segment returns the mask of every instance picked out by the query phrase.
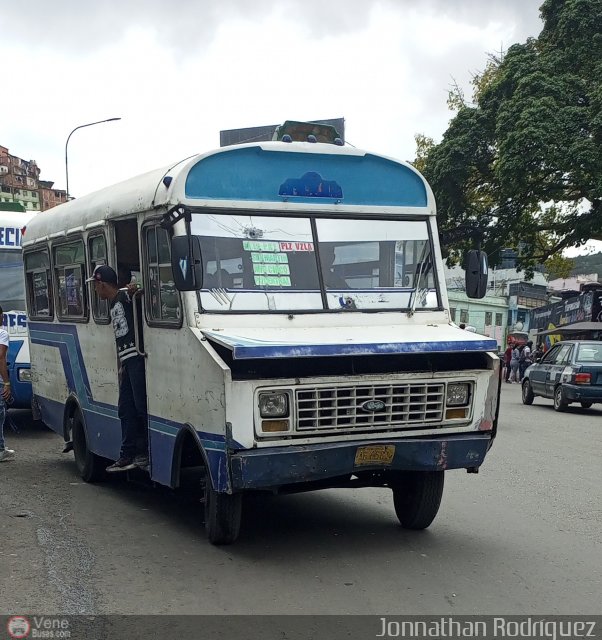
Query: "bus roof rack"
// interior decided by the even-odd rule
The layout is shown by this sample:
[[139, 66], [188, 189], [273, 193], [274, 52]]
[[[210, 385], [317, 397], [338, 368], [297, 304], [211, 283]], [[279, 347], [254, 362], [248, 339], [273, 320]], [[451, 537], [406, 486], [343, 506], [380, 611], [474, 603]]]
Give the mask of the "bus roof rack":
[[287, 120], [281, 125], [277, 127], [273, 135], [273, 140], [289, 142], [295, 141], [300, 142], [315, 142], [331, 144], [335, 144], [341, 146], [344, 144], [338, 132], [335, 127], [331, 125], [313, 122], [306, 122]]

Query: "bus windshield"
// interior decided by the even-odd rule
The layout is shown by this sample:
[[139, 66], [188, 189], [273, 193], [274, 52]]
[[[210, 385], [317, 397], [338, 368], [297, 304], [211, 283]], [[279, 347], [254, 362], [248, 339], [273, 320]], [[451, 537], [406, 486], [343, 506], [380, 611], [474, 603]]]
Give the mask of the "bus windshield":
[[208, 214], [192, 215], [191, 232], [200, 237], [204, 271], [201, 305], [204, 310], [215, 311], [375, 310], [396, 309], [433, 309], [439, 306], [432, 258], [432, 247], [426, 220], [391, 220], [291, 217]]

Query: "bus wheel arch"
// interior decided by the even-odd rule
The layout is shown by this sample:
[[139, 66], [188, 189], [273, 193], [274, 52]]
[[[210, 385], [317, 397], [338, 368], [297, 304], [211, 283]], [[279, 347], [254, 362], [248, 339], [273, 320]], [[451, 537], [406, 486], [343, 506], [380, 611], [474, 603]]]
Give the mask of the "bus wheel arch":
[[210, 542], [215, 545], [232, 544], [238, 537], [240, 530], [242, 510], [242, 493], [233, 493], [219, 492], [214, 488], [207, 454], [194, 428], [186, 423], [177, 436], [174, 448], [172, 470], [172, 487], [181, 486], [183, 478], [182, 470], [188, 467], [193, 467], [200, 462], [204, 468], [202, 480], [205, 531]]
[[209, 468], [207, 456], [202, 444], [194, 428], [189, 424], [185, 424], [179, 431], [177, 435], [173, 453], [171, 487], [176, 488], [180, 486], [182, 481], [182, 469], [193, 467], [203, 466], [206, 474], [209, 474]]

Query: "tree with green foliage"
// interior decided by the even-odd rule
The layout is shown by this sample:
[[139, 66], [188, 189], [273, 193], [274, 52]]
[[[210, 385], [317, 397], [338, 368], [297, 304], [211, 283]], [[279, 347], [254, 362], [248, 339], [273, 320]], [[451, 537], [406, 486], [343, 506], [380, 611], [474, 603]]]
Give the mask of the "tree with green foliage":
[[540, 9], [544, 25], [539, 37], [513, 46], [504, 54], [490, 58], [485, 70], [473, 79], [473, 102], [469, 104], [457, 87], [451, 92], [449, 104], [457, 110], [440, 144], [425, 145], [426, 137], [420, 137], [418, 164], [435, 192], [444, 252], [450, 262], [458, 262], [465, 249], [479, 243], [495, 264], [501, 247], [513, 247], [519, 249], [519, 265], [528, 270], [568, 247], [580, 246], [589, 239], [602, 239], [602, 0], [545, 0]]
[[602, 252], [598, 252], [592, 254], [575, 256], [573, 260], [575, 265], [570, 275], [573, 276], [580, 274], [590, 274], [595, 273], [598, 275], [598, 279], [602, 284]]
[[564, 278], [563, 279], [569, 278], [575, 266], [575, 261], [574, 259], [563, 257], [561, 254], [557, 253], [547, 259], [544, 264], [544, 268], [546, 273], [550, 279]]
[[428, 154], [435, 145], [434, 141], [433, 139], [422, 134], [415, 134], [416, 150], [416, 158], [413, 163], [413, 164], [419, 171], [424, 172], [425, 170]]

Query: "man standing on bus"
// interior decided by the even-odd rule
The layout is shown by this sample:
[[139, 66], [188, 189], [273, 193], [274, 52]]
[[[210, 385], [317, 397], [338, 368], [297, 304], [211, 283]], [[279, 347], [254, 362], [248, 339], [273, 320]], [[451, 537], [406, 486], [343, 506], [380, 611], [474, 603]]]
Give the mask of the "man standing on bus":
[[8, 351], [9, 341], [9, 337], [8, 333], [3, 327], [3, 310], [0, 306], [0, 376], [2, 379], [2, 391], [0, 395], [0, 462], [11, 460], [15, 458], [15, 451], [5, 447], [4, 435], [3, 430], [7, 407], [8, 402], [11, 397], [11, 389], [6, 356]]
[[132, 283], [122, 290], [118, 286], [118, 278], [114, 269], [107, 265], [98, 265], [87, 282], [94, 282], [94, 288], [100, 299], [109, 300], [110, 309], [120, 366], [118, 412], [122, 430], [122, 444], [119, 459], [107, 468], [108, 472], [126, 471], [137, 467], [148, 468], [148, 423], [144, 357], [137, 351], [142, 349], [142, 345], [137, 346], [136, 333], [141, 337], [142, 333], [139, 326], [137, 333], [134, 323], [133, 296], [138, 287]]

